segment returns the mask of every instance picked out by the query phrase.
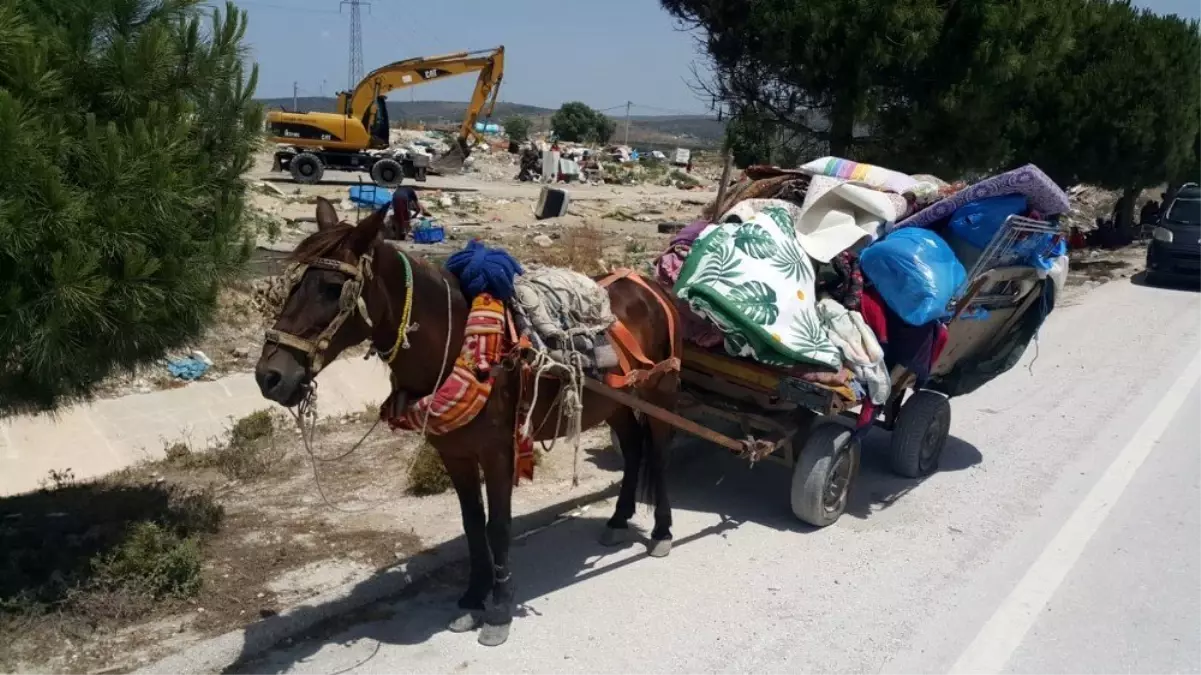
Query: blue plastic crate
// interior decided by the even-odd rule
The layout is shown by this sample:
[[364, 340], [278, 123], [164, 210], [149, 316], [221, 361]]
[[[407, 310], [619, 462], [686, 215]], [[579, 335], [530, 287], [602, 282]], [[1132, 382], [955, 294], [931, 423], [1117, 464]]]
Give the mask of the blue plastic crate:
[[424, 244], [431, 244], [441, 242], [445, 240], [445, 232], [443, 227], [435, 225], [423, 226], [413, 229], [412, 233], [412, 238], [415, 243]]

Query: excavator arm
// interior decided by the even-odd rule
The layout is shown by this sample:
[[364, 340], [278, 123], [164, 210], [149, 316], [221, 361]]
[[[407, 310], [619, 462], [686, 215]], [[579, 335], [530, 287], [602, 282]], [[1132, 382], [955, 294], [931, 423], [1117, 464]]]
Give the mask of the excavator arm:
[[365, 127], [370, 128], [378, 111], [374, 109], [378, 99], [392, 91], [470, 72], [481, 72], [457, 139], [460, 151], [466, 156], [467, 141], [474, 132], [474, 124], [487, 104], [489, 116], [494, 106], [504, 68], [504, 47], [500, 46], [490, 50], [459, 52], [429, 57], [418, 57], [395, 62], [376, 69], [363, 78], [353, 91], [340, 93], [338, 97], [338, 109], [345, 115], [362, 122]]
[[448, 153], [432, 161], [430, 167], [436, 171], [446, 171], [462, 165], [470, 150], [468, 142], [474, 133], [474, 124], [485, 107], [488, 115], [492, 115], [504, 70], [504, 47], [500, 46], [490, 50], [467, 51], [428, 57], [419, 57], [395, 62], [376, 69], [363, 78], [352, 91], [338, 93], [336, 112], [302, 112], [282, 110], [268, 111], [267, 128], [273, 142], [292, 147], [292, 156], [298, 150], [315, 155], [304, 160], [307, 166], [321, 168], [322, 163], [353, 170], [365, 170], [376, 165], [374, 159], [360, 155], [370, 149], [387, 149], [389, 140], [385, 95], [389, 92], [460, 74], [479, 72], [479, 76], [455, 144]]

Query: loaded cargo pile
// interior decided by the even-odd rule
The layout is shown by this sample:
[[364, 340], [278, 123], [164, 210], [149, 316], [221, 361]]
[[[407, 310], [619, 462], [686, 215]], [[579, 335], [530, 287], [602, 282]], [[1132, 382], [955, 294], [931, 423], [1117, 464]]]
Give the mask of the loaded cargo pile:
[[749, 359], [836, 393], [845, 408], [862, 404], [861, 425], [873, 420], [876, 407], [888, 401], [899, 368], [911, 375], [906, 385], [954, 396], [970, 392], [1012, 367], [1050, 311], [1067, 275], [1067, 248], [1058, 221], [1069, 209], [1068, 196], [1033, 164], [970, 184], [950, 184], [928, 175], [908, 175], [881, 167], [826, 156], [793, 170], [755, 165], [717, 201], [706, 206], [699, 219], [682, 230], [654, 263], [659, 282], [674, 289], [690, 348]]

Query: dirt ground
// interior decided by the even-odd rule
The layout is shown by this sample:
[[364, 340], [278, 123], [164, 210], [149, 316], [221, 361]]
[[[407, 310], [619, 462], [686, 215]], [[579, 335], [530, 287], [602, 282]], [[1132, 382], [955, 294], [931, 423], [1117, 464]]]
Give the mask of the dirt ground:
[[[422, 444], [416, 433], [395, 434], [369, 423], [365, 414], [322, 421], [314, 442], [314, 454], [327, 458], [344, 453], [367, 434], [361, 446], [350, 456], [333, 462], [317, 461], [321, 489], [314, 479], [313, 464], [290, 420], [276, 419], [268, 436], [256, 439], [257, 454], [193, 455], [183, 446], [168, 449], [168, 459], [128, 469], [95, 482], [75, 484], [67, 477], [48, 490], [0, 500], [0, 570], [9, 570], [8, 583], [0, 581], [0, 672], [117, 672], [130, 670], [202, 639], [244, 625], [341, 585], [366, 578], [417, 553], [462, 538], [457, 501], [452, 492], [423, 497], [409, 495], [409, 471]], [[130, 541], [130, 532], [145, 520], [185, 533], [198, 544], [200, 589], [189, 597], [152, 596], [118, 585], [99, 583], [109, 568], [102, 564]], [[565, 442], [540, 457], [533, 482], [523, 484], [514, 495], [516, 516], [601, 489], [619, 478], [619, 460], [604, 429], [583, 435], [578, 459]], [[581, 484], [571, 486], [576, 470]]]
[[[432, 176], [424, 183], [415, 184], [421, 201], [447, 230], [447, 242], [433, 245], [403, 244], [403, 250], [426, 257], [442, 259], [473, 238], [507, 249], [522, 261], [567, 265], [592, 274], [617, 266], [639, 265], [649, 260], [664, 246], [670, 235], [658, 233], [659, 222], [689, 222], [715, 194], [712, 180], [704, 177], [715, 172], [711, 166], [695, 169], [705, 189], [689, 190], [667, 185], [567, 185], [571, 199], [568, 215], [538, 221], [533, 214], [541, 185], [515, 181], [516, 163], [505, 152], [479, 156], [475, 170], [460, 176]], [[365, 174], [328, 172], [323, 183], [299, 186], [284, 174], [270, 172], [271, 150], [258, 153], [254, 167], [249, 173], [248, 219], [259, 243], [245, 277], [234, 281], [222, 290], [214, 324], [196, 343], [138, 371], [113, 375], [97, 392], [103, 399], [188, 385], [169, 375], [167, 361], [200, 351], [213, 363], [200, 381], [252, 370], [280, 294], [277, 276], [284, 268], [283, 258], [314, 229], [315, 203], [318, 196], [332, 200], [342, 217], [352, 221], [365, 214], [348, 201], [348, 188], [367, 178]]]
[[1067, 288], [1062, 304], [1074, 304], [1079, 297], [1096, 286], [1116, 280], [1132, 277], [1144, 271], [1147, 248], [1147, 244], [1143, 242], [1113, 250], [1093, 249], [1071, 252]]

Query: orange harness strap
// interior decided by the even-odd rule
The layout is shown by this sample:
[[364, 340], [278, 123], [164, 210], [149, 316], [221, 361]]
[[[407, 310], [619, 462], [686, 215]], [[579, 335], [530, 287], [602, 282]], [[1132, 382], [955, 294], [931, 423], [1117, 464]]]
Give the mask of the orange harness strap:
[[[615, 388], [626, 388], [637, 384], [659, 373], [677, 371], [680, 367], [680, 360], [676, 350], [676, 318], [675, 309], [657, 292], [646, 282], [645, 278], [632, 269], [624, 268], [615, 270], [606, 277], [597, 282], [600, 287], [606, 288], [621, 279], [627, 279], [642, 286], [655, 298], [663, 309], [667, 318], [671, 355], [668, 359], [657, 363], [648, 358], [638, 341], [621, 320], [617, 320], [609, 329], [609, 334], [618, 348], [617, 353], [621, 374], [612, 373], [606, 376], [606, 384]], [[643, 368], [635, 367], [630, 358], [639, 363]]]

